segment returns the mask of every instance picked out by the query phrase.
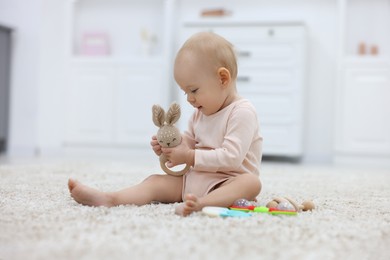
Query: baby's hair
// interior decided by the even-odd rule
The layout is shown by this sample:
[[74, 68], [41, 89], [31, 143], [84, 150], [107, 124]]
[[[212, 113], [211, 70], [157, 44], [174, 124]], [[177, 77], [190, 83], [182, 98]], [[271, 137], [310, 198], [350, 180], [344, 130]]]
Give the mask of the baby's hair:
[[211, 32], [201, 32], [196, 34], [195, 34], [187, 40], [179, 51], [177, 56], [186, 51], [189, 51], [208, 59], [217, 69], [221, 67], [225, 67], [230, 73], [232, 79], [236, 79], [237, 75], [237, 61], [235, 53], [234, 47], [231, 43], [221, 36]]

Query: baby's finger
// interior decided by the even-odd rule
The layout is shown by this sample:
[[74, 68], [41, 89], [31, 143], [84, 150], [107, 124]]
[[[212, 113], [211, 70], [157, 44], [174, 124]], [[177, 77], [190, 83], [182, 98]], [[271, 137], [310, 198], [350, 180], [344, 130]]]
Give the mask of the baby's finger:
[[168, 168], [171, 168], [175, 166], [171, 161], [167, 161], [166, 165], [167, 165]]
[[159, 156], [162, 152], [161, 149], [161, 146], [157, 145], [153, 146], [152, 147], [153, 150], [156, 154], [157, 152]]

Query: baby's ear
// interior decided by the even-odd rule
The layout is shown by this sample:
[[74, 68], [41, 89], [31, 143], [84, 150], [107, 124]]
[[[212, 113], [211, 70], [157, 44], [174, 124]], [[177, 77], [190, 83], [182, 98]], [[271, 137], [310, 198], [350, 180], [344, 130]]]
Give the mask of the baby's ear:
[[220, 80], [221, 85], [224, 87], [228, 86], [227, 85], [231, 80], [231, 78], [230, 71], [224, 67], [220, 67], [218, 70], [218, 76]]
[[176, 122], [177, 122], [181, 115], [181, 112], [180, 107], [177, 103], [173, 103], [170, 107], [168, 111], [166, 116], [166, 120], [167, 124], [172, 125]]
[[152, 116], [154, 124], [158, 127], [162, 127], [164, 125], [164, 121], [165, 111], [158, 105], [153, 105], [152, 110], [153, 116]]

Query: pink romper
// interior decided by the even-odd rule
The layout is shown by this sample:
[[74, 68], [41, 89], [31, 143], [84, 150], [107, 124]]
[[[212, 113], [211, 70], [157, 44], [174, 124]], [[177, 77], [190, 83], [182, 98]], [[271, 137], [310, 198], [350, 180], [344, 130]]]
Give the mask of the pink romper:
[[218, 185], [237, 175], [246, 173], [259, 175], [259, 170], [262, 154], [262, 138], [260, 134], [257, 116], [255, 109], [249, 101], [244, 98], [234, 102], [220, 111], [212, 115], [208, 116], [203, 115], [200, 111], [196, 110], [190, 119], [188, 130], [185, 132], [183, 141], [187, 142], [191, 148], [195, 148], [195, 159], [194, 166], [184, 175], [182, 197], [186, 194], [191, 193], [199, 197], [203, 197], [211, 191]]

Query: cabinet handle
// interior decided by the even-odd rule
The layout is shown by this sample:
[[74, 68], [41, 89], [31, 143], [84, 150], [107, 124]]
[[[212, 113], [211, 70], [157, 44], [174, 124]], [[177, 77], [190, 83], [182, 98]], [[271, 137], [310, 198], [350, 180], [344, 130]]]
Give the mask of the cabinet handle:
[[249, 51], [238, 51], [238, 53], [237, 53], [239, 57], [250, 57], [251, 56], [251, 52]]
[[248, 76], [238, 76], [237, 79], [238, 82], [249, 82], [250, 81], [250, 77]]

